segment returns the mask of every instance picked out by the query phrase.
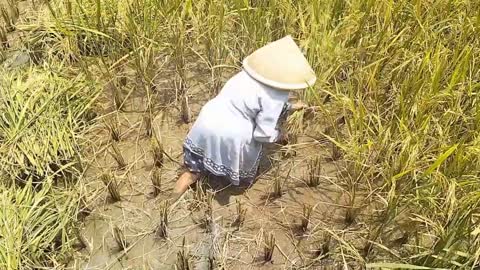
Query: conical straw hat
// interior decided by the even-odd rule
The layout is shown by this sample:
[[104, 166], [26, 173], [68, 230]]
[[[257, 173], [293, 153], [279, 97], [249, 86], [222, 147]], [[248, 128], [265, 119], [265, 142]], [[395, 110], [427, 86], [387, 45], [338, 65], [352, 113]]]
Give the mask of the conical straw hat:
[[257, 50], [245, 58], [243, 62], [244, 70], [251, 76], [258, 81], [269, 86], [282, 90], [294, 90], [303, 89], [313, 85], [316, 81], [316, 77], [314, 72], [300, 49], [290, 35], [286, 37], [271, 43]]

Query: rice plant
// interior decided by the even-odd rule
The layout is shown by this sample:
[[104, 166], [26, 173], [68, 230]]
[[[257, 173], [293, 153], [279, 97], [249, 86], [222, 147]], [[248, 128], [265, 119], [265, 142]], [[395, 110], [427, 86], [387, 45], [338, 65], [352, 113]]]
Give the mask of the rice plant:
[[308, 186], [313, 187], [317, 187], [320, 183], [320, 181], [322, 173], [322, 162], [320, 157], [318, 156], [317, 156], [311, 160], [308, 161], [307, 168], [308, 173], [307, 182]]
[[113, 231], [113, 235], [119, 249], [124, 251], [128, 248], [129, 244], [127, 241], [123, 231], [118, 226], [114, 226]]
[[163, 145], [161, 139], [156, 136], [152, 136], [150, 140], [151, 150], [153, 157], [153, 163], [156, 168], [161, 168], [163, 167], [164, 159], [164, 152]]
[[274, 177], [273, 185], [273, 189], [272, 196], [275, 198], [280, 198], [283, 194], [282, 188], [283, 180], [281, 177], [277, 176], [278, 177]]
[[11, 32], [15, 30], [15, 28], [14, 24], [13, 19], [7, 10], [3, 7], [1, 7], [0, 10], [1, 15], [5, 24], [5, 28], [7, 32]]
[[113, 142], [119, 142], [121, 139], [121, 132], [118, 124], [118, 120], [112, 117], [107, 120], [106, 125], [108, 131], [111, 139], [112, 139]]
[[270, 232], [267, 236], [264, 237], [264, 252], [263, 257], [265, 262], [271, 262], [273, 257], [273, 253], [274, 253], [276, 243], [275, 240], [274, 234]]
[[244, 224], [246, 217], [247, 210], [244, 206], [241, 200], [237, 200], [236, 203], [236, 215], [235, 219], [232, 224], [232, 226], [236, 227], [238, 229]]
[[111, 198], [114, 202], [121, 201], [121, 198], [119, 188], [116, 179], [114, 175], [110, 173], [104, 173], [103, 175], [102, 173], [101, 179], [105, 186], [106, 186]]
[[153, 134], [152, 125], [152, 117], [150, 113], [148, 112], [147, 112], [144, 117], [143, 121], [145, 126], [145, 133], [147, 137], [151, 138]]
[[308, 205], [304, 204], [303, 206], [303, 210], [301, 220], [301, 225], [300, 227], [303, 232], [305, 232], [308, 230], [308, 226], [310, 222], [311, 216], [313, 210], [313, 206]]
[[162, 176], [162, 169], [160, 168], [155, 167], [153, 170], [152, 177], [151, 175], [151, 180], [153, 187], [153, 196], [156, 197], [160, 194], [161, 190]]
[[186, 241], [184, 236], [183, 238], [182, 245], [181, 249], [177, 252], [177, 258], [176, 263], [175, 265], [176, 269], [183, 270], [189, 270], [193, 268], [191, 268], [190, 259], [190, 255], [186, 249], [186, 245], [185, 247]]
[[156, 236], [160, 238], [165, 238], [167, 237], [168, 219], [168, 211], [169, 205], [167, 200], [166, 200], [162, 202], [160, 206], [160, 222], [156, 230]]
[[7, 33], [6, 29], [2, 26], [0, 26], [0, 47], [2, 50], [6, 50], [10, 47], [9, 42], [7, 37]]
[[116, 142], [112, 142], [111, 144], [112, 152], [110, 152], [111, 156], [113, 157], [117, 164], [119, 169], [125, 169], [127, 165], [120, 149], [117, 143]]
[[[5, 29], [0, 31], [0, 57], [5, 58], [24, 44], [36, 66], [22, 71], [0, 70], [0, 166], [2, 213], [0, 264], [5, 269], [34, 268], [63, 268], [56, 263], [70, 255], [72, 219], [84, 205], [75, 190], [78, 184], [67, 183], [66, 178], [80, 179], [75, 157], [82, 154], [85, 140], [79, 134], [86, 130], [87, 122], [83, 116], [99, 94], [96, 84], [115, 80], [111, 95], [101, 94], [120, 111], [129, 97], [146, 97], [148, 117], [152, 117], [153, 105], [166, 106], [170, 103], [152, 104], [159, 93], [174, 96], [185, 122], [193, 121], [187, 91], [193, 104], [196, 83], [207, 92], [205, 100], [215, 94], [230, 71], [238, 70], [244, 57], [257, 48], [286, 34], [293, 34], [318, 76], [317, 84], [301, 93], [303, 101], [317, 107], [318, 111], [309, 115], [295, 115], [296, 129], [314, 140], [303, 143], [296, 150], [301, 154], [323, 151], [319, 145], [329, 141], [332, 164], [321, 163], [319, 157], [309, 161], [305, 179], [310, 187], [318, 186], [323, 171], [327, 180], [331, 164], [339, 172], [333, 184], [348, 198], [343, 222], [347, 225], [357, 221], [369, 231], [368, 235], [350, 230], [334, 239], [342, 248], [322, 243], [319, 248], [321, 257], [328, 253], [331, 259], [346, 265], [355, 261], [365, 264], [358, 251], [369, 259], [407, 265], [411, 268], [473, 269], [478, 265], [479, 247], [477, 223], [479, 178], [478, 132], [480, 125], [478, 94], [480, 43], [478, 32], [480, 2], [472, 0], [456, 1], [366, 1], [362, 0], [236, 1], [153, 1], [149, 0], [119, 1], [68, 1], [52, 0], [46, 2], [44, 14], [39, 1], [32, 1], [34, 15], [17, 24], [19, 13], [16, 1], [10, 1], [0, 12]], [[390, 230], [404, 231], [395, 243], [411, 242], [416, 244], [384, 252]], [[110, 150], [120, 168], [127, 166], [118, 146], [114, 143]], [[273, 188], [278, 197], [286, 190], [278, 176]], [[405, 231], [397, 223], [404, 218], [415, 225]], [[66, 185], [61, 188], [48, 184], [52, 176]], [[172, 89], [159, 88], [164, 79], [173, 81]], [[132, 86], [132, 95], [124, 96], [121, 90], [127, 85]], [[150, 121], [146, 121], [146, 134], [153, 135]], [[133, 73], [117, 79], [122, 69]], [[62, 235], [63, 245], [52, 248], [58, 242], [57, 235]], [[31, 193], [25, 186], [36, 187], [38, 193]], [[23, 228], [49, 228], [44, 230], [29, 231]], [[185, 263], [178, 263], [179, 268], [188, 269]], [[358, 238], [367, 238], [361, 247]], [[358, 249], [343, 249], [354, 244]], [[201, 205], [207, 200], [204, 192]]]

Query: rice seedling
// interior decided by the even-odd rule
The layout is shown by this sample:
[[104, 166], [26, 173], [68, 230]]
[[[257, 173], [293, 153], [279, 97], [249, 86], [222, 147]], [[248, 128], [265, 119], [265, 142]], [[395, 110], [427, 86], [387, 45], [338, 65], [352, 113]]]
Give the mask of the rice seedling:
[[302, 215], [301, 220], [301, 225], [300, 227], [303, 232], [305, 232], [308, 230], [308, 226], [310, 222], [311, 216], [313, 210], [313, 206], [304, 204], [303, 207]]
[[156, 166], [153, 170], [153, 171], [151, 179], [153, 187], [153, 196], [156, 197], [160, 194], [161, 190], [161, 185], [162, 179], [161, 181], [162, 175], [162, 169], [157, 167]]
[[267, 262], [271, 262], [273, 257], [273, 255], [275, 248], [276, 243], [275, 242], [275, 238], [273, 233], [271, 232], [265, 237], [264, 238], [264, 261]]
[[163, 167], [164, 159], [164, 152], [163, 145], [161, 141], [157, 136], [152, 136], [154, 137], [151, 137], [150, 141], [153, 157], [153, 163], [156, 168], [161, 168]]
[[118, 185], [116, 179], [114, 175], [110, 173], [104, 173], [103, 175], [102, 173], [101, 179], [102, 181], [105, 185], [106, 186], [111, 198], [114, 202], [121, 201], [121, 198]]
[[307, 167], [308, 175], [307, 182], [308, 186], [313, 187], [317, 187], [320, 183], [321, 176], [322, 170], [321, 159], [318, 155], [316, 157], [309, 161], [308, 162]]
[[156, 230], [156, 236], [163, 239], [167, 237], [168, 217], [168, 212], [169, 204], [167, 200], [166, 200], [162, 202], [160, 206], [160, 222]]
[[125, 251], [128, 247], [129, 245], [123, 231], [119, 227], [115, 225], [113, 229], [113, 235], [119, 249]]
[[184, 236], [183, 238], [182, 245], [181, 249], [177, 252], [177, 258], [175, 266], [177, 270], [189, 270], [191, 269], [190, 260], [190, 255], [186, 249], [186, 241]]
[[117, 163], [119, 169], [125, 169], [127, 165], [119, 147], [117, 143], [116, 142], [112, 142], [111, 144], [112, 152], [110, 152], [111, 155]]

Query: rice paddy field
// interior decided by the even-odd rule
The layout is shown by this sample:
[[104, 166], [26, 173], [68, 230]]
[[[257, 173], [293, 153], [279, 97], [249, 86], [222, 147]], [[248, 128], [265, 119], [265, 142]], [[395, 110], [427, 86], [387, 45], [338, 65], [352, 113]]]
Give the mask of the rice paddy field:
[[[480, 2], [476, 0], [129, 0], [0, 0], [0, 269], [414, 269], [480, 269], [480, 58]], [[288, 34], [296, 39], [319, 77], [315, 85], [293, 97], [315, 108], [294, 113], [288, 120], [289, 144], [268, 146], [257, 181], [250, 187], [231, 187], [215, 177], [204, 178], [173, 206], [168, 204], [174, 182], [182, 171], [182, 142], [204, 103], [215, 96], [229, 77], [240, 70], [242, 59], [259, 47]]]

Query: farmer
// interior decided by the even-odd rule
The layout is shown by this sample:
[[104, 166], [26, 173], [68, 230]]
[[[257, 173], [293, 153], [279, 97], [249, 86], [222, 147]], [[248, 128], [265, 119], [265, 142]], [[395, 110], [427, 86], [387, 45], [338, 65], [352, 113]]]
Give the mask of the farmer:
[[220, 93], [203, 107], [198, 118], [193, 125], [184, 142], [184, 163], [188, 170], [180, 176], [174, 188], [174, 197], [179, 198], [191, 185], [197, 181], [202, 173], [208, 173], [228, 179], [233, 185], [238, 186], [241, 182], [252, 183], [256, 175], [262, 152], [263, 144], [276, 142], [281, 137], [279, 127], [285, 119], [288, 112], [304, 108], [303, 105], [293, 106], [288, 103], [289, 97], [289, 91], [303, 89], [313, 85], [316, 79], [314, 72], [299, 48], [290, 36], [286, 36], [259, 49], [244, 59], [242, 70], [227, 81]]

